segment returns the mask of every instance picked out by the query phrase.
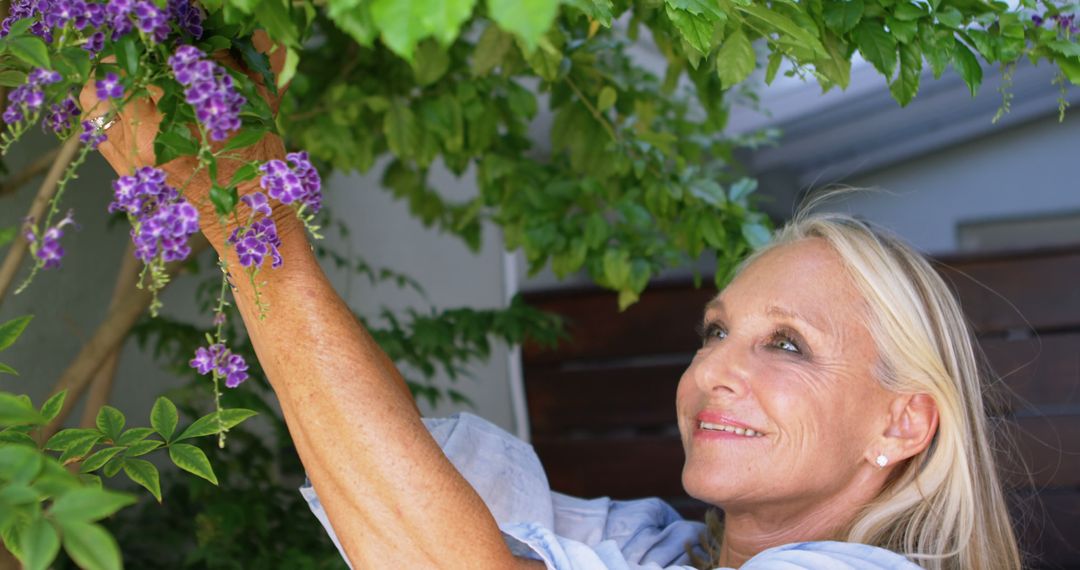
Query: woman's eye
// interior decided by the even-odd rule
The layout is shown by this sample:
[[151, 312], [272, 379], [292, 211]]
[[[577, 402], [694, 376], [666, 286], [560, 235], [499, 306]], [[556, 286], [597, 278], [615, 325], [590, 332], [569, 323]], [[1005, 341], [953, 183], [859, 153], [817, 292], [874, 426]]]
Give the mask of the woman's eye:
[[781, 336], [776, 338], [773, 344], [774, 347], [791, 353], [800, 354], [801, 352], [798, 346], [791, 339], [784, 336]]
[[699, 327], [698, 332], [703, 345], [708, 343], [710, 340], [726, 338], [728, 332], [715, 323], [710, 323]]

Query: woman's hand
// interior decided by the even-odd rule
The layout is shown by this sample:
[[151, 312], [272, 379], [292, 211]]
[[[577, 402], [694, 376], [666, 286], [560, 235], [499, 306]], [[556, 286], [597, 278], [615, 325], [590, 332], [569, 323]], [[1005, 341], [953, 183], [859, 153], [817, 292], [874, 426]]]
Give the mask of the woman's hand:
[[[231, 229], [227, 224], [223, 228], [209, 198], [209, 192], [212, 185], [206, 168], [196, 173], [198, 162], [196, 156], [183, 156], [161, 165], [156, 164], [154, 144], [163, 117], [157, 107], [161, 91], [151, 86], [151, 96], [133, 99], [118, 113], [105, 131], [106, 139], [98, 147], [99, 152], [120, 176], [130, 175], [138, 168], [145, 166], [157, 166], [165, 172], [170, 185], [182, 190], [185, 197], [199, 209], [201, 230], [220, 253], [224, 238]], [[233, 158], [218, 158], [218, 184], [225, 187], [236, 170], [248, 162], [285, 158], [283, 141], [277, 135], [267, 134], [263, 139], [253, 145], [229, 153]], [[244, 68], [223, 52], [214, 55], [218, 63], [243, 71], [257, 83], [260, 92], [276, 114], [283, 90], [279, 90], [277, 96], [272, 96], [262, 84], [262, 77]], [[84, 86], [80, 96], [80, 103], [93, 117], [100, 117], [111, 111], [111, 102], [98, 100], [93, 79]], [[272, 69], [276, 76], [284, 62], [284, 49], [276, 49], [260, 29], [252, 39], [256, 49], [263, 53], [268, 53]], [[280, 207], [273, 213], [280, 233], [294, 231], [295, 221], [289, 208]], [[241, 185], [238, 190], [241, 195], [258, 190], [257, 182], [252, 181]], [[214, 149], [222, 148], [227, 141], [211, 144]], [[197, 135], [194, 125], [191, 131]]]

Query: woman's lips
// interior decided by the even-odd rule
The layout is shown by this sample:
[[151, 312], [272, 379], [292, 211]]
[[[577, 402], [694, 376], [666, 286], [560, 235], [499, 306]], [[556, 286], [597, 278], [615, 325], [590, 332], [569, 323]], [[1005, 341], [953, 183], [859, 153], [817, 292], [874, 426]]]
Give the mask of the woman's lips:
[[694, 434], [695, 438], [714, 439], [757, 439], [765, 436], [764, 432], [739, 421], [717, 412], [703, 411], [695, 419]]

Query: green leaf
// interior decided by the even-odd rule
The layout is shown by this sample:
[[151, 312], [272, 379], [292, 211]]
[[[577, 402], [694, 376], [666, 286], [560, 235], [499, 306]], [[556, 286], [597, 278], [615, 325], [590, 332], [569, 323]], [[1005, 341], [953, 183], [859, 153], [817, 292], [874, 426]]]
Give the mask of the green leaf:
[[155, 158], [159, 166], [182, 156], [192, 156], [197, 154], [199, 150], [199, 145], [193, 138], [187, 126], [178, 122], [172, 124], [164, 130], [160, 131], [154, 139], [154, 146]]
[[124, 447], [111, 447], [101, 449], [89, 456], [80, 467], [80, 473], [89, 473], [98, 469], [105, 465], [107, 462], [125, 449]]
[[611, 27], [613, 4], [611, 0], [563, 0], [563, 4], [571, 7], [579, 11], [592, 20], [598, 21], [602, 25], [606, 27]]
[[265, 135], [267, 131], [265, 128], [250, 126], [246, 126], [242, 129], [226, 143], [221, 150], [224, 152], [241, 149], [252, 145], [260, 141]]
[[143, 427], [139, 427], [137, 428], [132, 428], [124, 432], [116, 441], [117, 445], [125, 446], [133, 444], [142, 440], [155, 432], [154, 429]]
[[52, 517], [67, 521], [92, 522], [107, 517], [118, 510], [135, 502], [135, 498], [127, 494], [96, 488], [83, 488], [73, 490], [57, 498], [49, 511]]
[[921, 43], [924, 55], [932, 70], [935, 79], [940, 79], [952, 58], [953, 36], [951, 31], [940, 32], [930, 27], [924, 27], [921, 32]]
[[631, 266], [628, 252], [624, 250], [609, 250], [605, 252], [603, 260], [604, 279], [610, 287], [617, 289], [624, 289], [629, 280], [631, 271]]
[[[16, 70], [4, 70], [0, 72], [0, 86], [13, 88], [18, 87], [26, 83], [27, 77], [26, 73]], [[8, 242], [0, 239], [0, 246], [2, 246]], [[9, 230], [5, 228], [4, 232], [8, 232]]]
[[29, 484], [38, 474], [43, 467], [44, 454], [37, 449], [19, 445], [0, 446], [0, 479], [6, 480], [13, 483]]
[[187, 444], [174, 444], [169, 449], [169, 455], [173, 462], [180, 468], [188, 472], [203, 478], [217, 486], [218, 481], [209, 461], [203, 451], [197, 447]]
[[124, 459], [122, 468], [125, 474], [134, 482], [149, 490], [156, 499], [160, 503], [162, 499], [161, 494], [159, 473], [156, 467], [149, 462], [142, 459]]
[[666, 0], [666, 6], [669, 8], [680, 9], [696, 15], [702, 15], [713, 20], [726, 20], [727, 16], [719, 6], [715, 0]]
[[773, 82], [783, 60], [783, 56], [782, 52], [777, 51], [770, 53], [767, 64], [765, 76], [765, 84], [769, 86]]
[[503, 31], [496, 25], [489, 25], [480, 37], [472, 53], [471, 71], [474, 76], [482, 76], [487, 74], [502, 63], [513, 44], [513, 36]]
[[895, 100], [902, 106], [906, 106], [915, 96], [918, 91], [922, 66], [922, 55], [918, 44], [901, 44], [900, 49], [900, 67], [896, 78], [890, 86], [890, 90]]
[[891, 34], [898, 42], [902, 44], [911, 42], [915, 37], [918, 31], [918, 26], [916, 21], [909, 21], [899, 20], [890, 17], [886, 19], [888, 28]]
[[666, 11], [668, 18], [688, 44], [701, 54], [708, 54], [711, 50], [714, 26], [712, 22], [703, 16], [694, 14], [685, 10], [677, 9], [667, 6]]
[[214, 183], [211, 189], [209, 195], [217, 213], [222, 216], [227, 216], [232, 212], [239, 200], [237, 189], [234, 187], [226, 189]]
[[45, 444], [44, 449], [58, 451], [63, 451], [74, 445], [79, 441], [91, 437], [101, 438], [101, 434], [96, 429], [84, 428], [70, 428], [61, 430], [52, 436]]
[[169, 441], [174, 433], [178, 420], [178, 414], [175, 405], [167, 398], [162, 396], [158, 398], [152, 408], [150, 416], [150, 423], [153, 428], [165, 441]]
[[17, 340], [32, 319], [34, 315], [28, 315], [19, 317], [0, 324], [0, 351], [5, 350]]
[[9, 38], [7, 42], [7, 48], [10, 53], [19, 59], [33, 67], [40, 68], [51, 69], [49, 54], [48, 49], [44, 41], [37, 36], [29, 35], [19, 37]]
[[259, 174], [258, 165], [254, 163], [246, 163], [235, 171], [229, 183], [229, 187], [235, 187], [242, 183], [253, 179]]
[[893, 17], [899, 20], [908, 21], [913, 21], [930, 16], [929, 13], [924, 9], [922, 5], [910, 2], [905, 0], [897, 3], [893, 13]]
[[527, 52], [532, 52], [536, 47], [540, 39], [551, 26], [558, 11], [559, 0], [487, 0], [488, 12], [491, 18], [502, 28], [517, 35], [524, 42]]
[[876, 20], [864, 20], [854, 29], [854, 38], [861, 53], [872, 65], [888, 79], [892, 78], [897, 62], [897, 46], [896, 41], [884, 28], [881, 22]]
[[420, 145], [420, 132], [411, 109], [401, 101], [395, 100], [384, 117], [383, 129], [390, 151], [400, 157], [408, 157], [414, 155]]
[[37, 441], [25, 433], [8, 428], [0, 432], [0, 443], [15, 445], [27, 445], [36, 449], [38, 446]]
[[433, 37], [444, 45], [450, 44], [458, 35], [461, 26], [470, 16], [476, 0], [374, 0], [370, 5], [370, 12], [375, 26], [380, 30], [383, 42], [393, 51], [407, 60], [411, 60], [415, 46], [424, 38]]
[[598, 111], [602, 112], [611, 108], [617, 102], [617, 92], [612, 86], [604, 86], [598, 95], [597, 106]]
[[91, 68], [89, 54], [86, 50], [75, 46], [70, 46], [62, 50], [60, 55], [53, 60], [53, 64], [57, 71], [61, 73], [67, 81], [75, 83], [84, 83], [89, 79]]
[[229, 429], [251, 417], [256, 415], [255, 411], [239, 408], [231, 408], [209, 414], [195, 421], [177, 437], [173, 441], [177, 442], [187, 439], [216, 434]]
[[753, 72], [756, 62], [756, 55], [750, 42], [741, 29], [727, 38], [717, 54], [716, 59], [717, 72], [724, 88], [729, 89], [747, 78]]
[[825, 25], [839, 34], [847, 33], [854, 29], [861, 19], [864, 11], [864, 4], [863, 0], [825, 0], [823, 8], [824, 14]]
[[67, 390], [62, 390], [48, 399], [42, 406], [40, 412], [43, 417], [48, 421], [55, 419], [62, 409], [66, 398]]
[[1058, 53], [1067, 57], [1080, 57], [1080, 43], [1073, 41], [1053, 40], [1046, 43], [1045, 46]]
[[90, 453], [91, 449], [103, 438], [102, 434], [96, 432], [76, 440], [66, 448], [59, 458], [60, 463], [65, 464], [69, 462], [83, 457]]
[[135, 457], [144, 455], [162, 446], [163, 442], [159, 440], [144, 440], [130, 445], [125, 453], [125, 456], [130, 457]]
[[292, 3], [284, 0], [261, 0], [256, 11], [259, 22], [270, 37], [290, 46], [297, 46], [299, 39], [299, 33], [291, 13]]
[[18, 372], [13, 368], [8, 365], [0, 363], [0, 373], [8, 374], [18, 376]]
[[278, 88], [284, 88], [294, 77], [297, 70], [300, 59], [299, 51], [289, 46], [286, 50], [286, 57], [276, 83]]
[[34, 488], [26, 484], [18, 483], [5, 483], [0, 489], [0, 504], [11, 506], [18, 506], [40, 502], [43, 497], [41, 493]]
[[129, 76], [133, 77], [137, 75], [139, 63], [140, 47], [134, 34], [127, 34], [119, 39], [114, 45], [114, 54], [120, 67], [127, 72]]
[[534, 72], [547, 82], [555, 82], [565, 75], [564, 71], [568, 71], [568, 64], [566, 70], [562, 69], [564, 61], [569, 64], [568, 59], [564, 58], [562, 52], [550, 44], [546, 44], [526, 55], [526, 61]]
[[763, 21], [790, 38], [793, 42], [801, 47], [812, 50], [816, 56], [827, 56], [825, 49], [816, 35], [817, 29], [812, 27], [813, 33], [786, 16], [759, 3], [750, 3], [745, 6], [740, 5], [738, 9]]
[[28, 404], [22, 399], [7, 393], [0, 393], [0, 425], [4, 425], [43, 424], [47, 421], [32, 405]]
[[59, 551], [60, 541], [55, 529], [45, 518], [38, 517], [22, 532], [20, 544], [21, 558], [24, 570], [44, 570], [50, 566]]
[[422, 86], [431, 85], [440, 79], [450, 67], [450, 59], [445, 49], [436, 42], [432, 41], [425, 41], [420, 43], [412, 62], [414, 77], [417, 83]]
[[967, 46], [960, 41], [954, 38], [953, 53], [953, 64], [955, 68], [969, 88], [972, 96], [975, 96], [981, 83], [983, 75], [982, 69], [977, 58]]
[[119, 410], [114, 407], [105, 404], [99, 411], [96, 418], [96, 425], [101, 432], [109, 439], [114, 441], [118, 439], [125, 424], [125, 417]]
[[57, 521], [63, 536], [62, 541], [64, 549], [79, 566], [88, 570], [120, 570], [122, 566], [120, 550], [114, 538], [100, 525], [92, 523], [73, 521]]
[[959, 10], [952, 6], [935, 11], [935, 15], [938, 21], [944, 26], [955, 29], [959, 29], [962, 25], [963, 21], [963, 16]]
[[363, 0], [328, 0], [327, 5], [327, 17], [341, 29], [347, 33], [361, 45], [370, 48], [378, 32], [370, 12], [370, 3]]
[[1068, 58], [1060, 56], [1054, 58], [1055, 64], [1056, 62], [1062, 72], [1071, 83], [1075, 85], [1080, 85], [1080, 62], [1075, 58]]

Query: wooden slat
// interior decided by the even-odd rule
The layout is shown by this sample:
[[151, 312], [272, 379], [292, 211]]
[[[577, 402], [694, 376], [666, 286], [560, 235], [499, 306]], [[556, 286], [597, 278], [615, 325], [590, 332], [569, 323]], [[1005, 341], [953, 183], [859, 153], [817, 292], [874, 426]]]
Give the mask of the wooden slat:
[[1007, 403], [1007, 411], [1023, 410], [1055, 414], [1073, 411], [1080, 414], [1080, 334], [1048, 334], [1035, 338], [1019, 340], [985, 339], [981, 344], [995, 373], [1001, 377], [1007, 390], [998, 390]]
[[969, 260], [947, 259], [941, 271], [947, 282], [951, 283], [961, 299], [964, 311], [978, 333], [987, 334], [1032, 327], [1038, 330], [1076, 327], [1080, 322], [1080, 289], [1077, 285], [1077, 278], [1080, 274], [1080, 251], [1067, 250], [1017, 255], [1002, 255]]
[[593, 433], [632, 429], [655, 430], [662, 426], [675, 424], [675, 393], [679, 380], [689, 361], [687, 356], [687, 363], [634, 367], [593, 368], [573, 370], [533, 367], [525, 371], [526, 396], [533, 433], [537, 435], [552, 435], [581, 431]]
[[570, 337], [555, 349], [543, 349], [533, 345], [525, 345], [523, 352], [523, 360], [526, 366], [556, 363], [579, 359], [602, 360], [639, 357], [658, 354], [680, 354], [693, 353], [700, 344], [694, 329], [701, 321], [705, 304], [716, 294], [714, 289], [695, 289], [689, 284], [659, 285], [646, 291], [639, 302], [620, 314], [614, 294], [608, 291], [594, 290], [526, 295], [525, 300], [538, 308], [564, 316], [567, 320], [566, 330]]

